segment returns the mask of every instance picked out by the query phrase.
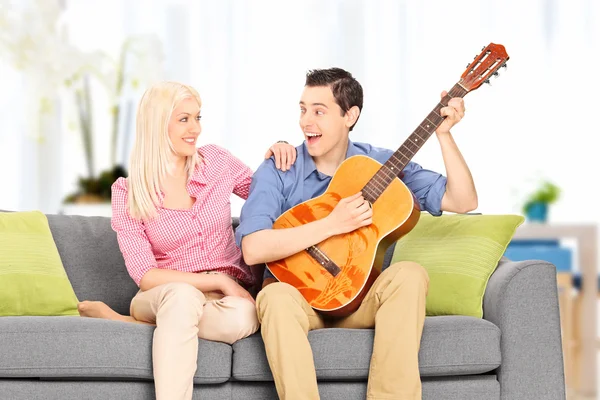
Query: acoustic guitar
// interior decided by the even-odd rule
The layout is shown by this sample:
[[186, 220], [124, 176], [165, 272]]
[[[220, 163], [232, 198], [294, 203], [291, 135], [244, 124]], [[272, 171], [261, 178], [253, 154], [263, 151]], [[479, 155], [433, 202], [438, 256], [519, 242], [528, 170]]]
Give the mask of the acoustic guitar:
[[292, 228], [316, 221], [329, 215], [341, 199], [361, 191], [366, 200], [372, 204], [373, 212], [372, 224], [348, 233], [333, 236], [300, 252], [283, 259], [267, 263], [267, 267], [277, 280], [293, 285], [316, 311], [328, 316], [341, 317], [349, 315], [357, 309], [373, 283], [380, 273], [386, 249], [415, 226], [420, 216], [419, 204], [414, 195], [398, 176], [404, 168], [444, 119], [440, 114], [440, 109], [448, 105], [448, 101], [454, 97], [463, 97], [486, 82], [504, 66], [509, 58], [503, 46], [491, 43], [469, 64], [459, 80], [384, 165], [366, 156], [353, 156], [346, 159], [338, 168], [324, 194], [295, 206], [284, 213], [274, 223], [273, 229]]

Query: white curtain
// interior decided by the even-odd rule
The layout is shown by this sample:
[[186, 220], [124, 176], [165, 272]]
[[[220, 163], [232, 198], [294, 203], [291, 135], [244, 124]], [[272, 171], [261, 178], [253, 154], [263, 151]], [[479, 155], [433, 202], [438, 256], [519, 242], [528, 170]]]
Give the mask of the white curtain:
[[[217, 143], [227, 148], [253, 168], [258, 166], [268, 145], [280, 139], [299, 145], [303, 137], [298, 127], [298, 103], [307, 69], [339, 66], [352, 72], [362, 84], [366, 95], [363, 114], [350, 139], [396, 149], [439, 100], [439, 93], [455, 84], [469, 62], [489, 42], [504, 44], [511, 58], [507, 70], [488, 85], [466, 96], [467, 115], [452, 131], [475, 177], [480, 197], [481, 213], [517, 213], [525, 195], [543, 178], [551, 179], [563, 189], [562, 200], [552, 208], [551, 221], [600, 221], [594, 199], [595, 185], [590, 176], [599, 169], [597, 151], [591, 144], [599, 130], [594, 118], [600, 85], [595, 74], [600, 44], [600, 8], [596, 0], [423, 1], [309, 0], [298, 2], [225, 0], [128, 2], [67, 1], [71, 36], [77, 45], [114, 51], [127, 35], [154, 32], [163, 40], [166, 53], [166, 78], [188, 82], [198, 89], [203, 99], [203, 142]], [[63, 163], [62, 189], [68, 189], [84, 165], [73, 138], [64, 140]], [[12, 170], [15, 161], [11, 149], [24, 139], [6, 135], [5, 130], [15, 122], [2, 117], [1, 170]], [[443, 161], [434, 136], [414, 159], [428, 168], [444, 172]], [[17, 174], [6, 177], [2, 180], [9, 183], [11, 190], [0, 193], [0, 206], [24, 206], [11, 189], [27, 187]], [[9, 107], [8, 115], [19, 115], [18, 104], [6, 97], [0, 103]], [[99, 145], [97, 160], [105, 158], [106, 150]], [[240, 201], [233, 201], [234, 214], [239, 213]], [[98, 97], [96, 107], [102, 108], [102, 96]], [[18, 83], [8, 87], [18, 93]]]

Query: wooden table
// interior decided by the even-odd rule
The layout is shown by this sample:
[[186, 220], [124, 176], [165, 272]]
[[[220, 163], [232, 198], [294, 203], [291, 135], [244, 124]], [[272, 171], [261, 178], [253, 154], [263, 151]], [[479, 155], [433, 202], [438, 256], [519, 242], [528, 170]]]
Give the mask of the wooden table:
[[556, 224], [526, 223], [518, 228], [514, 237], [521, 239], [576, 239], [578, 247], [578, 263], [581, 270], [583, 283], [582, 316], [580, 320], [580, 329], [582, 337], [581, 357], [579, 394], [596, 398], [597, 390], [596, 386], [597, 370], [597, 297], [598, 290], [597, 227], [593, 224], [572, 225], [568, 224]]

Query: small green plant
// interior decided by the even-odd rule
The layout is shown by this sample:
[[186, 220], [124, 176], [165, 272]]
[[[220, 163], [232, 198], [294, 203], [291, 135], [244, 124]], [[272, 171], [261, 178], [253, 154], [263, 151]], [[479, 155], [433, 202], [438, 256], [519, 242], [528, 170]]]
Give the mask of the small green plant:
[[101, 172], [99, 176], [90, 178], [88, 177], [80, 177], [78, 181], [78, 191], [67, 196], [64, 200], [65, 203], [72, 203], [76, 202], [81, 203], [111, 202], [111, 186], [119, 177], [127, 177], [127, 171], [121, 166], [117, 165], [111, 169]]
[[526, 215], [531, 207], [535, 204], [539, 203], [543, 203], [548, 205], [553, 203], [557, 201], [560, 195], [561, 191], [559, 187], [552, 183], [548, 181], [544, 181], [538, 189], [529, 196], [523, 207], [523, 211]]

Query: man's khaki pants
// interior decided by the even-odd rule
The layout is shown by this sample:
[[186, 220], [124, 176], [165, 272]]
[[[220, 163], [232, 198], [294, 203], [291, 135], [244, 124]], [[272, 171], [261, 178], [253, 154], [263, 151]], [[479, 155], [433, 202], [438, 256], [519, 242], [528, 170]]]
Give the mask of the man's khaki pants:
[[258, 315], [269, 364], [273, 374], [279, 398], [283, 400], [314, 400], [319, 398], [312, 351], [307, 337], [308, 331], [327, 327], [344, 328], [375, 328], [374, 348], [370, 364], [367, 398], [371, 400], [380, 399], [421, 399], [421, 385], [418, 364], [418, 354], [425, 316], [425, 302], [429, 279], [426, 270], [414, 262], [399, 262], [388, 267], [376, 280], [357, 311], [345, 318], [336, 320], [324, 319], [312, 309], [308, 303], [293, 286], [280, 282], [267, 285], [259, 294], [257, 300]]
[[153, 342], [153, 368], [156, 396], [157, 400], [170, 400], [191, 399], [193, 390], [193, 377], [197, 369], [198, 338], [224, 342], [230, 344], [257, 331], [259, 326], [257, 318], [255, 305], [245, 298], [229, 296], [225, 297], [221, 294], [212, 292], [203, 293], [191, 285], [184, 283], [170, 283], [161, 285], [147, 291], [138, 293], [131, 302], [130, 315], [137, 320], [156, 325]]

